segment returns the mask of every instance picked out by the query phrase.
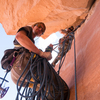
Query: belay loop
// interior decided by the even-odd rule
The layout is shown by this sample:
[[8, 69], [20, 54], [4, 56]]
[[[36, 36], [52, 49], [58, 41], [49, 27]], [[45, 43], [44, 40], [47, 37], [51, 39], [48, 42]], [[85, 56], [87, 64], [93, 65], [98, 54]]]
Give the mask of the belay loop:
[[[40, 97], [43, 100], [64, 100], [65, 96], [67, 96], [67, 100], [69, 100], [69, 89], [67, 85], [64, 81], [56, 72], [52, 67], [49, 62], [45, 58], [41, 58], [41, 57], [37, 55], [35, 59], [34, 60], [32, 59], [34, 55], [34, 53], [32, 53], [28, 63], [25, 68], [25, 69], [19, 78], [17, 82], [17, 91], [18, 91], [17, 95], [16, 100], [20, 100], [19, 99], [22, 100], [22, 98], [27, 98], [29, 100], [35, 100], [36, 97], [36, 100], [40, 100]], [[27, 68], [27, 67], [30, 63], [30, 68], [27, 73], [23, 79], [23, 81], [20, 79], [22, 78], [24, 73]], [[21, 80], [21, 84], [20, 82]], [[21, 98], [19, 97], [21, 96]]]

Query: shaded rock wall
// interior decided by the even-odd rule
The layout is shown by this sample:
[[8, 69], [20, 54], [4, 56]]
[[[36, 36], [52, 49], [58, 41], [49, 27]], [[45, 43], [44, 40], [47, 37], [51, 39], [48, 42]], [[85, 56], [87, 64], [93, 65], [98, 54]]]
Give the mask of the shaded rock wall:
[[54, 32], [55, 32], [61, 29], [61, 28], [65, 28], [70, 26], [74, 23], [76, 22], [75, 26], [76, 24], [77, 26], [77, 21], [84, 18], [87, 14], [90, 7], [94, 0], [60, 0], [0, 0], [0, 22], [3, 26], [5, 30], [5, 32], [9, 35], [14, 35], [18, 29], [19, 28], [26, 25], [31, 25], [35, 23], [35, 22], [42, 21], [46, 24], [47, 28], [47, 29], [43, 37], [44, 38], [48, 37], [48, 36]]
[[[90, 11], [89, 15], [90, 15], [80, 29], [79, 28], [75, 34], [76, 39], [75, 37], [76, 43], [75, 41], [76, 47], [76, 63], [77, 81], [77, 94], [78, 100], [100, 100], [100, 49], [99, 51], [100, 47], [100, 0], [98, 0], [98, 1], [94, 8]], [[75, 100], [75, 85], [74, 78], [75, 80], [74, 64], [74, 40], [72, 46], [72, 47], [70, 51], [67, 54], [64, 62], [62, 67], [60, 71], [60, 76], [65, 80], [68, 85], [70, 89], [70, 100]], [[56, 71], [58, 68], [58, 66], [56, 66]]]

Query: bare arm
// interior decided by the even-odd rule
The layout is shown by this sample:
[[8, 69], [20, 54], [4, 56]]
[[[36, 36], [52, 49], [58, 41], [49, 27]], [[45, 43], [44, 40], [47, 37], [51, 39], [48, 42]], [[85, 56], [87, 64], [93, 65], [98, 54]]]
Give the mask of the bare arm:
[[17, 33], [15, 39], [16, 37], [16, 39], [20, 44], [21, 45], [30, 51], [31, 51], [39, 55], [40, 55], [40, 51], [34, 44], [26, 35], [26, 32], [22, 30], [23, 31], [20, 31]]
[[51, 52], [43, 52], [37, 48], [34, 44], [27, 36], [25, 32], [26, 31], [21, 30], [23, 31], [20, 31], [17, 33], [15, 39], [16, 37], [16, 39], [20, 44], [21, 45], [30, 51], [31, 51], [37, 54], [42, 57], [47, 59], [48, 60], [52, 59], [52, 57]]

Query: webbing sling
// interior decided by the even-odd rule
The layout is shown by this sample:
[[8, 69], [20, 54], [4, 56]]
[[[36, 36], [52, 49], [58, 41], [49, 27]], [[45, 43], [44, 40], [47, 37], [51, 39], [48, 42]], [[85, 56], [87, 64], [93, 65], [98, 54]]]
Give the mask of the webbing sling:
[[[35, 100], [36, 97], [36, 100], [40, 100], [40, 97], [43, 100], [69, 100], [69, 89], [67, 85], [64, 81], [56, 72], [45, 58], [41, 58], [41, 57], [37, 55], [34, 61], [33, 60], [34, 53], [32, 53], [28, 63], [27, 64], [23, 72], [19, 78], [17, 82], [17, 93], [18, 91], [17, 95], [16, 100], [20, 100], [19, 99], [22, 100], [22, 98], [26, 98], [26, 100]], [[30, 68], [23, 80], [23, 81], [20, 82], [22, 76], [23, 76], [24, 73], [27, 68], [28, 64], [30, 64]], [[22, 92], [22, 87], [23, 87], [23, 91]], [[21, 98], [19, 97], [21, 96]], [[20, 86], [19, 84], [20, 83]], [[24, 85], [24, 88], [23, 86]]]

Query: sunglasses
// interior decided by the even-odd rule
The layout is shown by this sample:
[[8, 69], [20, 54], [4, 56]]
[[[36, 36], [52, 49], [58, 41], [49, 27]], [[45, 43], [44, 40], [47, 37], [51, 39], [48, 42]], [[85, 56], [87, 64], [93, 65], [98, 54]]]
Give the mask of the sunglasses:
[[40, 24], [36, 24], [37, 27], [42, 29], [41, 30], [43, 33], [45, 31], [42, 25]]

